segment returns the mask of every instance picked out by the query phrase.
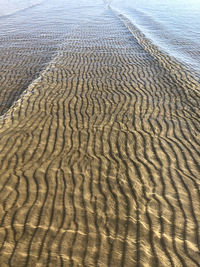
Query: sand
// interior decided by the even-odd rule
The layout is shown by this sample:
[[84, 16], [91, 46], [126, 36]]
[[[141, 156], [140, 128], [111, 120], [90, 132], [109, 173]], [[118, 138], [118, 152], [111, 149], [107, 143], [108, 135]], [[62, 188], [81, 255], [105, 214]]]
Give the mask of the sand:
[[[1, 110], [0, 129], [0, 266], [24, 267], [29, 266], [101, 266], [132, 266], [200, 266], [200, 233], [199, 229], [200, 219], [199, 119], [200, 89], [198, 79], [192, 76], [182, 66], [160, 52], [141, 38], [134, 27], [123, 16], [119, 17], [109, 9], [105, 9], [97, 20], [80, 25], [75, 31], [72, 26], [68, 28], [68, 35], [62, 46], [49, 52], [46, 57], [34, 56], [34, 38], [30, 38], [30, 52], [29, 57], [23, 54], [25, 45], [18, 47], [6, 56], [5, 51], [0, 56], [14, 67], [4, 64], [5, 70], [1, 72], [0, 99], [4, 104]], [[25, 58], [28, 62], [24, 68]]]

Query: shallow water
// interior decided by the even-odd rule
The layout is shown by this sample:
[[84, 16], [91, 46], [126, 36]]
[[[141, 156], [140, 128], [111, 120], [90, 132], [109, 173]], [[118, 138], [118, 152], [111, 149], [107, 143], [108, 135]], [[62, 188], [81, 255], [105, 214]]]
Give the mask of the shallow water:
[[121, 13], [127, 16], [146, 36], [151, 41], [167, 53], [176, 58], [183, 63], [186, 64], [200, 74], [200, 0], [175, 0], [177, 1], [169, 0], [164, 1], [156, 0], [147, 1], [143, 0], [131, 1], [112, 0], [110, 5]]
[[129, 267], [142, 266], [199, 266], [200, 234], [200, 184], [199, 177], [200, 125], [199, 121], [200, 89], [199, 78], [176, 60], [158, 49], [124, 16], [116, 13], [100, 1], [56, 1], [52, 0], [33, 7], [16, 12], [0, 19], [0, 199], [0, 265], [16, 267], [48, 266], [52, 267], [85, 266]]
[[21, 10], [27, 9], [39, 4], [45, 0], [0, 0], [0, 18], [6, 16], [11, 15]]

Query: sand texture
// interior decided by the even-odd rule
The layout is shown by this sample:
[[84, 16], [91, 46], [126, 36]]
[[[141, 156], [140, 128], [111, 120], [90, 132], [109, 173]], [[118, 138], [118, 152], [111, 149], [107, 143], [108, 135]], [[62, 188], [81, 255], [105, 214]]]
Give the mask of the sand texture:
[[[55, 39], [60, 43], [62, 32], [52, 37], [53, 41], [44, 44], [45, 56], [40, 47], [34, 43], [34, 36], [29, 35], [29, 43], [22, 43], [26, 36], [21, 37], [21, 47], [17, 46], [16, 50], [6, 47], [4, 52], [0, 52], [1, 66], [0, 97], [1, 101], [0, 136], [0, 266], [24, 267], [35, 266], [63, 267], [72, 266], [110, 266], [114, 267], [181, 266], [195, 267], [200, 265], [200, 182], [199, 155], [200, 147], [199, 120], [200, 88], [198, 80], [178, 64], [145, 43], [125, 18], [116, 16], [110, 9], [103, 9], [98, 18], [81, 24], [76, 28], [69, 25], [66, 38], [58, 48]], [[27, 46], [29, 50], [29, 57], [25, 52]], [[35, 53], [40, 50], [41, 54]]]

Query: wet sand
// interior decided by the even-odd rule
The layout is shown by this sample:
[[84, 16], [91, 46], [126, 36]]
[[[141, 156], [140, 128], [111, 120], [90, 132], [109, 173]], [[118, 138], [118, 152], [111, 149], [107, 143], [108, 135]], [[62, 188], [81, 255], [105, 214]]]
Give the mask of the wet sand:
[[[3, 103], [0, 120], [0, 242], [0, 266], [24, 267], [29, 266], [114, 266], [199, 266], [200, 260], [200, 184], [199, 153], [200, 149], [199, 120], [200, 88], [199, 81], [189, 73], [179, 64], [157, 50], [142, 38], [134, 27], [123, 16], [119, 17], [109, 9], [103, 9], [98, 18], [79, 25], [76, 29], [71, 25], [68, 29], [67, 39], [58, 48], [54, 43], [51, 50], [45, 57], [35, 56], [33, 39], [29, 34], [30, 46], [29, 57], [23, 53], [25, 44], [10, 53], [1, 53], [0, 58], [4, 57], [4, 70], [1, 74], [0, 98]], [[50, 43], [44, 45], [45, 52], [49, 49]], [[23, 67], [24, 59], [31, 63]]]

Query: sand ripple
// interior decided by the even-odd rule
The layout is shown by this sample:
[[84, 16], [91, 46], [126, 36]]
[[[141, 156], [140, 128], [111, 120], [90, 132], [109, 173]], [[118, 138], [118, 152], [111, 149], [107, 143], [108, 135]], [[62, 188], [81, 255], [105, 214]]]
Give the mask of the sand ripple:
[[[199, 139], [199, 81], [187, 72], [184, 68], [143, 41], [135, 30], [125, 18], [116, 16], [111, 10], [104, 10], [98, 19], [81, 25], [75, 31], [73, 27], [68, 29], [68, 35], [57, 52], [48, 54], [48, 59], [31, 55], [24, 64], [31, 62], [28, 69], [20, 68], [33, 82], [27, 87], [26, 75], [22, 82], [17, 75], [17, 62], [12, 71], [8, 66], [2, 75], [0, 97], [5, 103], [0, 121], [0, 197], [1, 201], [0, 224], [0, 258], [1, 266], [115, 266], [200, 266], [200, 237], [199, 226], [200, 222]], [[11, 64], [17, 56], [13, 50], [12, 54], [1, 55]], [[39, 60], [49, 62], [39, 74]], [[20, 82], [28, 89], [24, 90], [20, 84], [13, 89], [13, 84], [9, 87], [9, 83]], [[11, 92], [17, 92], [18, 96], [10, 99]], [[10, 88], [5, 93], [4, 84]]]

